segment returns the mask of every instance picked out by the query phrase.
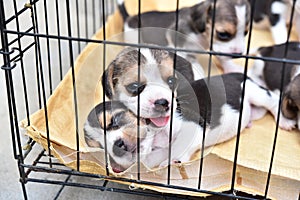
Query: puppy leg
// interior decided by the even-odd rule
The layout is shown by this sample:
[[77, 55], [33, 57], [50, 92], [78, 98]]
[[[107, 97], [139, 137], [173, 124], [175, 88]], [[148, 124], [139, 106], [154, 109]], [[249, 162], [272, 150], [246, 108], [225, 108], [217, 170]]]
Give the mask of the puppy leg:
[[[263, 107], [270, 111], [273, 116], [274, 116], [275, 120], [277, 120], [277, 116], [279, 105], [279, 96], [270, 91], [266, 89], [261, 87], [249, 79], [246, 80], [245, 96], [246, 100], [248, 100], [250, 104], [255, 105], [253, 106]], [[288, 119], [283, 116], [281, 110], [280, 112], [280, 116], [279, 127], [286, 130], [290, 130], [295, 127], [296, 122], [293, 120]]]
[[[171, 162], [172, 164], [180, 162], [186, 162], [190, 161], [191, 157], [196, 151], [200, 149], [201, 145], [202, 137], [202, 128], [197, 124], [193, 122], [185, 121], [182, 124], [181, 129], [179, 133], [176, 137], [176, 138], [172, 144], [171, 151]], [[167, 159], [163, 162], [162, 162], [160, 166], [164, 166], [168, 165], [168, 156]]]
[[143, 162], [147, 167], [151, 168], [151, 169], [158, 166], [161, 166], [159, 167], [166, 166], [161, 164], [168, 158], [168, 148], [158, 148], [156, 149], [155, 149], [148, 154], [143, 161]]
[[265, 108], [261, 107], [251, 106], [251, 120], [258, 120], [265, 116], [267, 112], [267, 111]]
[[[271, 8], [272, 15], [270, 18], [272, 19], [270, 19], [272, 27], [271, 26], [271, 31], [275, 44], [280, 44], [286, 42], [287, 38], [286, 18], [287, 6], [286, 4], [278, 1], [276, 1], [272, 3]], [[276, 17], [280, 16], [279, 17], [279, 18]]]
[[[252, 79], [258, 84], [264, 87], [266, 87], [266, 84], [264, 80], [263, 79], [263, 72], [265, 65], [264, 61], [260, 60], [255, 60], [253, 65], [251, 69], [250, 67], [249, 73], [248, 73], [250, 78]], [[256, 55], [259, 56], [261, 55]]]

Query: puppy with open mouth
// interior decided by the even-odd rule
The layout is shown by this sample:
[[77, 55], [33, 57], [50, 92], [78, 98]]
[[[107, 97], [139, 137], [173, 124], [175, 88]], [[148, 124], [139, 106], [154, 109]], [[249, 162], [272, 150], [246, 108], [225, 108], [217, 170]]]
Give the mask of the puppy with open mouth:
[[[210, 47], [211, 35], [212, 27], [214, 27], [212, 51], [231, 54], [243, 54], [245, 51], [245, 35], [248, 33], [250, 17], [250, 6], [247, 0], [225, 0], [217, 1], [214, 7], [214, 0], [205, 0], [191, 7], [185, 7], [179, 10], [178, 23], [178, 32], [181, 34], [187, 36], [184, 38], [180, 37], [176, 39], [179, 34], [175, 32], [176, 22], [176, 11], [166, 12], [153, 11], [142, 13], [140, 17], [141, 28], [150, 27], [163, 28], [163, 29], [151, 31], [151, 29], [142, 30], [140, 35], [143, 41], [143, 42], [157, 44], [163, 46], [175, 46], [188, 49], [196, 49], [200, 46], [204, 49], [209, 49]], [[137, 34], [133, 34], [134, 30], [139, 27], [139, 23], [138, 15], [130, 16], [127, 11], [123, 0], [119, 0], [118, 4], [120, 12], [124, 21], [125, 38], [138, 38]], [[232, 57], [224, 56], [218, 56], [220, 64], [224, 71], [226, 73], [235, 71], [242, 72], [242, 68], [231, 61]], [[194, 54], [188, 53], [187, 55], [183, 54], [184, 57], [193, 63], [197, 63]], [[132, 34], [127, 37], [126, 33]], [[212, 25], [214, 17], [214, 26]], [[215, 7], [215, 12], [212, 11]]]
[[[283, 96], [282, 105], [281, 109], [284, 116], [288, 118], [297, 120], [298, 128], [299, 130], [300, 122], [300, 66], [296, 64], [286, 63], [284, 64], [285, 72], [283, 78]], [[281, 87], [282, 76], [283, 70], [283, 62], [273, 62], [269, 61], [255, 60], [254, 64], [250, 71], [250, 75], [249, 76], [265, 87], [273, 91], [278, 95]], [[256, 53], [258, 57], [269, 57], [278, 58], [282, 59], [285, 58], [285, 51], [286, 47], [285, 44], [281, 44], [277, 45], [269, 46], [259, 48]], [[299, 61], [300, 49], [300, 42], [289, 42], [287, 50], [286, 59], [294, 60], [295, 61]]]
[[[126, 105], [134, 114], [139, 115], [147, 120], [152, 127], [165, 127], [168, 123], [170, 119], [172, 99], [177, 94], [175, 89], [181, 81], [193, 81], [193, 74], [190, 63], [178, 55], [176, 57], [176, 63], [174, 66], [174, 54], [165, 50], [140, 48], [140, 50], [133, 48], [125, 48], [107, 68], [103, 75], [102, 82], [106, 96], [110, 99], [120, 101]], [[175, 65], [176, 70], [172, 69]]]
[[[104, 103], [100, 103], [91, 110], [84, 125], [84, 134], [85, 140], [88, 146], [104, 149], [105, 145], [109, 156], [109, 163], [115, 173], [118, 173], [124, 171], [137, 161], [137, 156], [138, 149], [137, 141], [139, 136], [140, 144], [139, 151], [141, 160], [144, 161], [146, 156], [152, 149], [153, 137], [146, 126], [146, 122], [142, 119], [140, 119], [139, 130], [138, 129], [137, 117], [125, 106], [121, 102], [115, 101], [109, 101]], [[105, 140], [105, 134], [106, 136], [106, 143]]]
[[[171, 160], [185, 162], [189, 161], [193, 153], [201, 148], [204, 126], [208, 127], [207, 128], [204, 147], [212, 146], [230, 139], [237, 134], [238, 125], [241, 102], [242, 89], [245, 81], [245, 94], [241, 131], [251, 122], [251, 105], [262, 107], [271, 112], [276, 120], [279, 106], [279, 97], [272, 92], [263, 88], [248, 78], [244, 79], [244, 75], [239, 73], [232, 73], [220, 76], [214, 76], [209, 79], [203, 79], [195, 81], [189, 81], [178, 78], [180, 74], [174, 77], [173, 70], [174, 63], [168, 52], [156, 49], [141, 49], [140, 52], [135, 49], [129, 48], [120, 53], [114, 61], [109, 66], [104, 73], [102, 83], [106, 94], [110, 99], [121, 101], [137, 116], [145, 120], [148, 127], [154, 135], [151, 151], [147, 156], [148, 167], [162, 166], [166, 165], [168, 158], [168, 148], [170, 132], [171, 116], [173, 116], [172, 120], [172, 153]], [[279, 123], [280, 127], [288, 130], [295, 125], [295, 121], [287, 119], [282, 116]], [[175, 63], [175, 69], [180, 68], [179, 63]], [[140, 70], [138, 70], [138, 60], [140, 60]], [[140, 112], [138, 112], [138, 106], [140, 106]]]

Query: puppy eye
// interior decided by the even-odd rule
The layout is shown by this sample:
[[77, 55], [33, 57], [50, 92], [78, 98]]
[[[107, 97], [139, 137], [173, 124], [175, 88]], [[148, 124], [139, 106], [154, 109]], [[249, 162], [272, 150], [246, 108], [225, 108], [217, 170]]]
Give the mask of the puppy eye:
[[135, 82], [133, 83], [132, 83], [126, 86], [126, 90], [134, 96], [136, 96], [142, 92], [145, 88], [145, 84], [139, 83], [140, 82]]
[[173, 76], [169, 77], [168, 76], [167, 83], [171, 89], [176, 87], [177, 85], [177, 78]]
[[222, 41], [227, 41], [231, 39], [232, 37], [233, 36], [229, 33], [227, 32], [218, 32], [217, 30], [216, 34], [217, 32], [217, 38]]
[[288, 109], [292, 111], [297, 112], [298, 111], [298, 107], [297, 106], [293, 101], [289, 99], [288, 102]]
[[124, 116], [124, 112], [119, 112], [121, 113], [118, 113], [113, 116], [112, 117], [110, 123], [107, 125], [106, 130], [114, 130], [119, 129], [122, 125], [126, 124]]

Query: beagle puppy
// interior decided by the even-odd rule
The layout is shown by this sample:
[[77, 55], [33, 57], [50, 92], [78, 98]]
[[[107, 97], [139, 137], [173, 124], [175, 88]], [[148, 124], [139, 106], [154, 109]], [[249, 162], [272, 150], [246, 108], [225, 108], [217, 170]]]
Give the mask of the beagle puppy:
[[[174, 126], [180, 123], [179, 132], [175, 134], [176, 137], [172, 144], [172, 156], [171, 160], [174, 162], [188, 162], [195, 151], [201, 149], [203, 137], [203, 128], [206, 126], [205, 138], [204, 143], [204, 147], [209, 147], [228, 140], [236, 136], [238, 131], [238, 123], [240, 115], [241, 101], [243, 85], [245, 80], [245, 93], [242, 113], [241, 130], [242, 132], [252, 120], [251, 115], [252, 105], [264, 108], [270, 112], [276, 120], [279, 106], [279, 97], [274, 93], [260, 86], [249, 78], [244, 79], [243, 73], [230, 73], [218, 76], [213, 76], [208, 79], [197, 80], [183, 87], [179, 87], [177, 92], [178, 106], [177, 110], [178, 114], [174, 115]], [[278, 125], [284, 129], [290, 129], [291, 126], [294, 126], [294, 120], [290, 120], [282, 116]], [[161, 165], [167, 164], [167, 160], [164, 160]]]
[[[298, 126], [298, 130], [300, 123], [300, 88], [299, 90], [300, 82], [300, 65], [288, 63], [284, 64], [285, 72], [283, 78], [283, 98], [282, 105], [281, 109], [284, 116], [290, 119], [296, 119]], [[249, 76], [265, 87], [271, 89], [269, 90], [274, 91], [279, 95], [279, 91], [281, 86], [282, 74], [283, 70], [283, 64], [282, 62], [255, 60], [254, 64], [250, 72]], [[262, 57], [286, 58], [291, 60], [300, 61], [299, 57], [300, 53], [300, 42], [289, 42], [286, 57], [284, 56], [286, 47], [285, 44], [281, 44], [272, 46], [262, 47], [257, 50], [257, 56]]]
[[[108, 101], [108, 102], [97, 104], [90, 112], [84, 125], [84, 135], [86, 143], [89, 147], [104, 148], [106, 144], [109, 159], [109, 163], [115, 173], [122, 172], [136, 162], [137, 158], [137, 148], [138, 128], [137, 117], [125, 106], [121, 102], [115, 101]], [[146, 121], [141, 118], [139, 125], [140, 155], [140, 159], [144, 160], [145, 157], [151, 150], [153, 138], [148, 130], [146, 126]], [[105, 134], [106, 136], [106, 143], [105, 140]], [[103, 117], [105, 112], [105, 118]]]
[[[155, 11], [147, 12], [141, 14], [141, 28], [140, 35], [144, 43], [151, 43], [163, 46], [175, 46], [188, 49], [209, 49], [210, 47], [211, 35], [214, 9], [215, 7], [215, 13], [212, 51], [233, 54], [243, 54], [245, 50], [245, 36], [248, 32], [250, 17], [250, 7], [247, 0], [221, 0], [217, 1], [214, 7], [214, 0], [205, 0], [191, 7], [186, 7], [179, 10], [178, 32], [175, 32], [176, 28], [176, 11], [166, 12]], [[129, 38], [131, 37], [126, 37], [126, 32], [138, 28], [138, 15], [130, 16], [129, 15], [125, 7], [123, 0], [118, 0], [118, 6], [124, 21], [125, 38]], [[231, 60], [232, 56], [218, 56], [221, 64], [225, 63], [227, 64], [223, 66], [224, 72], [241, 71], [241, 67], [237, 67]], [[192, 64], [196, 64], [195, 54], [188, 53], [186, 57]], [[132, 38], [138, 38], [137, 35], [132, 36], [132, 31], [128, 32]], [[146, 27], [152, 27], [154, 31], [151, 31], [151, 28], [143, 29]], [[154, 29], [153, 27], [160, 28], [162, 29]]]
[[140, 107], [140, 116], [149, 119], [152, 125], [156, 127], [164, 127], [169, 121], [171, 112], [172, 96], [173, 91], [176, 98], [176, 89], [180, 82], [186, 81], [188, 82], [193, 80], [193, 74], [190, 63], [178, 55], [174, 59], [174, 54], [165, 50], [141, 48], [140, 51], [136, 48], [131, 48], [129, 47], [120, 52], [114, 60], [109, 65], [103, 74], [102, 79], [102, 83], [105, 94], [109, 99], [120, 101], [136, 115], [138, 115], [138, 104]]

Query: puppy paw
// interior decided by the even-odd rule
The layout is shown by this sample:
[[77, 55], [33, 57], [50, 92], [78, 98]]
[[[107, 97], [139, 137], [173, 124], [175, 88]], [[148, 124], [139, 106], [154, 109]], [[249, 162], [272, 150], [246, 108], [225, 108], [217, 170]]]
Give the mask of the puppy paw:
[[289, 119], [285, 117], [282, 114], [280, 117], [279, 126], [280, 128], [285, 130], [290, 131], [294, 128], [296, 127], [296, 121], [291, 119]]

